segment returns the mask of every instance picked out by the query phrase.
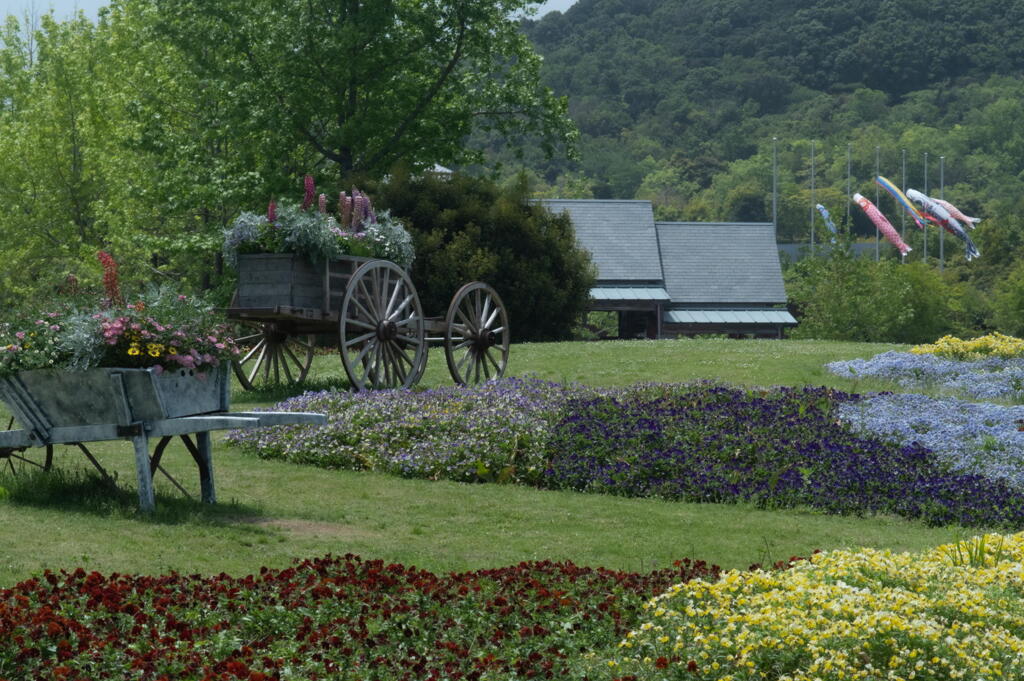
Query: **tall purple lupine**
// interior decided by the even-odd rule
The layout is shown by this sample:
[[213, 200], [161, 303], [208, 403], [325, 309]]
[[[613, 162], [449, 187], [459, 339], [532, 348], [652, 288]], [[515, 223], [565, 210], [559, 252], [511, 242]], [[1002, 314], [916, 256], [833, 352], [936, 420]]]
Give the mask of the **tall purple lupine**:
[[318, 198], [318, 209], [321, 214], [326, 214], [327, 210], [326, 209], [327, 198], [325, 193], [321, 193]]
[[277, 218], [276, 209], [276, 205], [275, 200], [271, 199], [268, 205], [267, 213], [267, 217], [268, 221], [272, 223], [276, 222]]
[[303, 211], [308, 210], [314, 201], [315, 193], [315, 183], [313, 177], [307, 174], [304, 178], [304, 184], [305, 192], [303, 202], [301, 207]]
[[358, 231], [363, 224], [366, 210], [367, 198], [357, 190], [353, 188], [353, 193], [354, 197], [353, 202], [353, 208], [352, 223], [351, 227], [353, 231]]
[[343, 224], [346, 228], [351, 228], [353, 217], [353, 197], [349, 196], [346, 196], [342, 214]]

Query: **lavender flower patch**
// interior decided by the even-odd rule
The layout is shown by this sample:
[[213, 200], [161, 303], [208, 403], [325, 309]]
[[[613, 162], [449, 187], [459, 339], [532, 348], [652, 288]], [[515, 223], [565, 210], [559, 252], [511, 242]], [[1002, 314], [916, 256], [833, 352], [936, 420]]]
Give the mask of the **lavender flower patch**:
[[939, 462], [952, 472], [975, 474], [991, 479], [1004, 481], [1019, 491], [1024, 489], [1024, 406], [1003, 406], [987, 403], [973, 403], [950, 398], [937, 399], [917, 394], [893, 394], [883, 393], [867, 397], [858, 403], [844, 403], [839, 406], [838, 415], [858, 432], [892, 438], [905, 445], [917, 442], [934, 451]]
[[825, 366], [831, 373], [846, 377], [873, 377], [892, 380], [907, 388], [919, 388], [929, 386], [978, 399], [1001, 399], [1024, 400], [1024, 362], [1020, 358], [1008, 359], [989, 357], [980, 360], [962, 361], [948, 359], [932, 354], [917, 354], [891, 351], [877, 355], [869, 360], [859, 359], [832, 362]]
[[407, 477], [469, 481], [528, 477], [544, 468], [545, 446], [552, 426], [561, 416], [561, 407], [571, 398], [589, 395], [592, 391], [581, 386], [565, 386], [541, 381], [510, 378], [473, 388], [447, 387], [419, 392], [403, 390], [354, 393], [340, 392], [306, 393], [275, 406], [277, 410], [327, 413], [328, 423], [324, 427], [299, 425], [231, 432], [228, 440], [259, 456], [325, 467], [380, 471]]

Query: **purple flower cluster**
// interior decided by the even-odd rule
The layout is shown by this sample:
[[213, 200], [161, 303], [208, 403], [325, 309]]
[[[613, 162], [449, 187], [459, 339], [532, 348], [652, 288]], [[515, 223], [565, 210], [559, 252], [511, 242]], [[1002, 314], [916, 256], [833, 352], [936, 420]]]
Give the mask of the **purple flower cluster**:
[[857, 431], [894, 439], [905, 445], [918, 443], [933, 450], [940, 463], [952, 472], [978, 474], [990, 479], [1004, 481], [1018, 490], [1024, 490], [1024, 406], [1004, 406], [987, 403], [974, 403], [950, 398], [938, 399], [918, 394], [900, 394], [883, 393], [866, 397], [861, 402], [841, 404], [837, 414]]
[[1024, 362], [1020, 358], [1008, 359], [993, 357], [969, 361], [947, 359], [935, 354], [917, 354], [891, 351], [877, 355], [870, 359], [856, 359], [829, 363], [825, 367], [834, 374], [846, 377], [870, 377], [892, 380], [905, 387], [912, 388], [931, 388], [979, 399], [1007, 399], [1024, 400]]
[[334, 391], [307, 393], [278, 405], [275, 409], [327, 413], [327, 426], [292, 426], [232, 432], [227, 439], [264, 458], [277, 458], [329, 468], [368, 469], [409, 477], [466, 481], [527, 478], [544, 469], [545, 444], [552, 426], [561, 416], [560, 407], [571, 398], [592, 394], [580, 385], [567, 387], [542, 381], [511, 378], [471, 388], [445, 387], [424, 391], [395, 390], [354, 393]]
[[633, 496], [653, 496], [690, 501], [748, 501], [764, 507], [808, 506], [825, 512], [846, 514], [891, 513], [936, 524], [1024, 526], [1024, 500], [1004, 481], [945, 470], [932, 451], [919, 444], [899, 445], [890, 440], [855, 434], [835, 417], [836, 405], [854, 402], [857, 397], [820, 388], [748, 390], [718, 386], [675, 387], [657, 396], [644, 389], [577, 403], [574, 413], [559, 423], [551, 443], [551, 462], [545, 477], [546, 486]]
[[464, 481], [507, 480], [548, 488], [702, 502], [747, 502], [774, 508], [803, 506], [838, 514], [890, 513], [935, 524], [1024, 527], [1024, 500], [1011, 475], [988, 475], [996, 469], [952, 465], [916, 439], [909, 442], [854, 431], [838, 414], [856, 413], [861, 397], [823, 388], [742, 389], [707, 383], [684, 385], [643, 384], [624, 388], [598, 389], [519, 379], [507, 379], [474, 388], [443, 388], [421, 392], [309, 393], [286, 402], [276, 408], [328, 413], [326, 427], [292, 426], [234, 433], [229, 438], [257, 455], [334, 468], [370, 469], [410, 477]]

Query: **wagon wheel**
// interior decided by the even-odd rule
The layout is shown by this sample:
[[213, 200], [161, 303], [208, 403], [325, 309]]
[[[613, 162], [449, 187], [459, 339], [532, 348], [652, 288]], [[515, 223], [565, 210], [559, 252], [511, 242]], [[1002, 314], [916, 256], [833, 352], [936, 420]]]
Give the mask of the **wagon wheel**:
[[260, 322], [242, 321], [248, 333], [235, 339], [235, 343], [244, 350], [232, 364], [236, 377], [244, 389], [251, 390], [273, 384], [296, 384], [305, 380], [313, 359], [315, 337], [290, 335], [274, 322]]
[[378, 260], [365, 263], [355, 270], [347, 285], [339, 316], [339, 349], [344, 368], [354, 389], [411, 387], [418, 381], [424, 369], [427, 349], [422, 308], [413, 284], [405, 272], [391, 261]]
[[445, 320], [444, 350], [450, 373], [454, 381], [463, 385], [475, 385], [483, 381], [499, 378], [503, 375], [507, 366], [510, 339], [508, 318], [505, 306], [493, 288], [482, 282], [471, 282], [460, 288], [452, 299]]

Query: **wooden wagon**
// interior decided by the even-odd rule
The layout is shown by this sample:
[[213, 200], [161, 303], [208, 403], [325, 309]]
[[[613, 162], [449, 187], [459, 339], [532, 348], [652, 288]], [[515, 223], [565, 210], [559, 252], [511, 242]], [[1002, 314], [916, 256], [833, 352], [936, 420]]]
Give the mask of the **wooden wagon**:
[[354, 389], [411, 387], [418, 382], [426, 368], [429, 344], [442, 344], [450, 374], [457, 383], [471, 385], [503, 376], [507, 365], [510, 340], [507, 310], [495, 290], [483, 282], [468, 282], [455, 293], [444, 317], [425, 317], [415, 288], [407, 273], [395, 263], [385, 260], [347, 256], [318, 265], [297, 254], [244, 254], [238, 256], [239, 282], [227, 316], [248, 328], [236, 341], [245, 351], [234, 365], [239, 382], [247, 389], [270, 383], [297, 383], [305, 380], [313, 360], [316, 334], [335, 335], [343, 367]]

